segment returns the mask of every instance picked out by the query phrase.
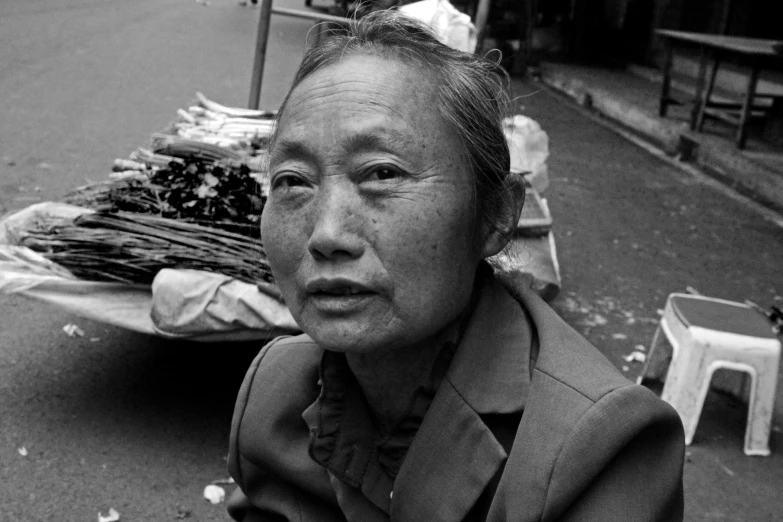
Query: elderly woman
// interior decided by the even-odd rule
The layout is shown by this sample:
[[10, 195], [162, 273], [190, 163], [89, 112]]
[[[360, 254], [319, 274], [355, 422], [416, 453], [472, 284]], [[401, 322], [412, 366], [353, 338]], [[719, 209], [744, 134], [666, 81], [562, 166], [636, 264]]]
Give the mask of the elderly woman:
[[262, 218], [262, 235], [271, 268], [286, 302], [305, 335], [275, 339], [256, 358], [239, 393], [231, 432], [229, 468], [238, 486], [229, 504], [230, 515], [240, 521], [531, 521], [535, 520], [670, 521], [682, 519], [683, 433], [677, 414], [645, 388], [631, 384], [591, 345], [567, 325], [531, 290], [504, 285], [486, 260], [504, 249], [519, 217], [524, 191], [521, 179], [509, 173], [509, 153], [501, 125], [505, 96], [503, 75], [493, 63], [443, 46], [426, 28], [399, 15], [384, 13], [369, 16], [307, 51], [279, 115], [270, 155], [271, 192]]

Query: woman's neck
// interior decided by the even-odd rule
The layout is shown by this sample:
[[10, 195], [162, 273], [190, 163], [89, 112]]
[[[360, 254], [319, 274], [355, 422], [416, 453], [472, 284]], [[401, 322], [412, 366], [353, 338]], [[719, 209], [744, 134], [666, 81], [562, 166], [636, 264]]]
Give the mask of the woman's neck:
[[408, 412], [412, 398], [418, 387], [428, 379], [438, 356], [446, 342], [456, 340], [456, 321], [434, 335], [414, 345], [386, 351], [381, 354], [347, 354], [347, 362], [359, 385], [363, 392], [369, 407], [379, 424], [379, 428], [386, 434], [390, 433]]

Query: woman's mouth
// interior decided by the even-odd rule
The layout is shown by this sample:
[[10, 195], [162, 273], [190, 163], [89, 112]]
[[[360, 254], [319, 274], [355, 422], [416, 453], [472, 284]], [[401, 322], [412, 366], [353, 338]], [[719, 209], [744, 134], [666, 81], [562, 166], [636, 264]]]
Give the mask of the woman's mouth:
[[355, 295], [363, 293], [369, 293], [361, 289], [348, 286], [343, 287], [339, 287], [331, 288], [320, 290], [314, 293], [321, 294], [341, 296]]
[[351, 313], [361, 310], [376, 293], [359, 283], [342, 279], [315, 279], [304, 286], [315, 309], [328, 314], [344, 314]]

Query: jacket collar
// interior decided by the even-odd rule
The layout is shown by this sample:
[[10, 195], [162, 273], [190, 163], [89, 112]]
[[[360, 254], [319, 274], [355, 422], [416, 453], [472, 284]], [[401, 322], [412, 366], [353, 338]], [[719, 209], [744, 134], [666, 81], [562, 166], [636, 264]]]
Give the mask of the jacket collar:
[[483, 414], [519, 412], [524, 408], [531, 376], [530, 348], [533, 338], [530, 322], [522, 308], [493, 278], [489, 278], [482, 289], [479, 301], [448, 371], [409, 450], [396, 479], [391, 508], [391, 520], [429, 520], [433, 521], [464, 520], [488, 484], [505, 462], [508, 455], [479, 416]]
[[535, 339], [531, 324], [524, 309], [494, 277], [489, 277], [482, 289], [478, 303], [447, 374], [447, 378], [471, 408], [480, 414], [520, 412], [526, 401], [532, 372], [529, 348]]

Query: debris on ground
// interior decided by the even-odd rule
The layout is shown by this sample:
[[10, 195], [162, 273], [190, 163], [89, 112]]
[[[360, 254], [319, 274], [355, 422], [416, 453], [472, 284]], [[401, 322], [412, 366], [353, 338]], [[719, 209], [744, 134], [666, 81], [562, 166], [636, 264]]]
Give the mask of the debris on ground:
[[586, 326], [602, 326], [608, 323], [608, 320], [603, 316], [599, 314], [594, 314], [590, 317], [586, 318], [583, 322]]
[[611, 335], [613, 339], [622, 340], [627, 339], [627, 335], [620, 333], [616, 333]]
[[229, 478], [218, 479], [214, 480], [211, 484], [216, 485], [231, 485], [235, 484], [233, 477], [227, 477]]
[[221, 487], [213, 484], [209, 484], [211, 485], [206, 486], [203, 493], [204, 498], [208, 500], [213, 504], [218, 504], [222, 502], [225, 498], [225, 490]]
[[177, 511], [174, 518], [178, 520], [189, 518], [192, 516], [192, 511], [183, 507], [184, 506], [178, 506]]
[[22, 446], [18, 448], [18, 453], [23, 457], [27, 457], [28, 455], [28, 450], [23, 446]]
[[63, 328], [63, 330], [68, 336], [72, 337], [76, 336], [83, 337], [86, 333], [76, 325], [72, 323], [67, 323]]
[[644, 363], [646, 360], [646, 353], [635, 351], [623, 357], [626, 362], [639, 362]]
[[[568, 312], [584, 314], [586, 317], [578, 321], [583, 325], [591, 328], [597, 326], [603, 326], [609, 323], [608, 317], [615, 317], [624, 319], [626, 324], [631, 325], [638, 323], [649, 323], [656, 324], [660, 321], [656, 318], [638, 317], [631, 311], [627, 310], [614, 298], [609, 296], [605, 296], [597, 299], [592, 304], [583, 299], [579, 299], [574, 293], [569, 293], [570, 297], [565, 297], [563, 304]], [[614, 334], [612, 338], [619, 339], [626, 339], [625, 334]]]
[[108, 516], [103, 516], [101, 512], [99, 512], [98, 517], [98, 522], [115, 522], [120, 520], [120, 515], [114, 508], [110, 508]]
[[745, 304], [763, 316], [770, 322], [770, 326], [773, 332], [777, 335], [783, 334], [783, 309], [775, 305], [771, 305], [768, 309], [761, 306], [750, 300], [745, 300]]

